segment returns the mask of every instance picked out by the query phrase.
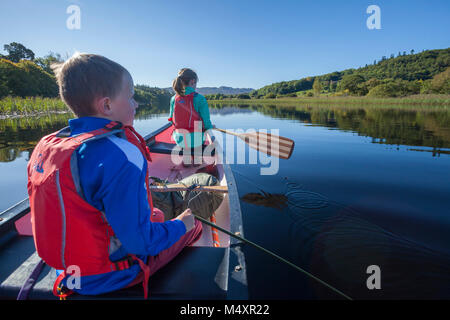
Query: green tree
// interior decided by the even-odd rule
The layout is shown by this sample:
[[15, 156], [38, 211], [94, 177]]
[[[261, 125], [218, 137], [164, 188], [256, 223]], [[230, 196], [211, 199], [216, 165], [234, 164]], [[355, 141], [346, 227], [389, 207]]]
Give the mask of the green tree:
[[239, 99], [251, 99], [250, 95], [246, 94], [245, 94], [241, 93], [243, 94], [238, 94], [237, 97]]
[[313, 84], [313, 90], [315, 95], [318, 96], [319, 96], [322, 90], [322, 85], [319, 79], [319, 77], [316, 77]]
[[449, 66], [446, 70], [439, 74], [435, 75], [431, 81], [431, 88], [433, 92], [437, 93], [446, 94], [450, 94], [450, 68]]
[[369, 79], [366, 83], [366, 86], [368, 90], [369, 90], [377, 86], [382, 83], [382, 81], [375, 78], [373, 78]]
[[34, 60], [35, 56], [34, 52], [23, 45], [19, 43], [15, 42], [12, 42], [12, 43], [4, 45], [4, 50], [8, 52], [8, 55], [3, 57], [13, 62], [18, 62], [23, 59], [28, 60]]
[[2, 92], [6, 86], [9, 95], [23, 97], [31, 96], [56, 97], [58, 93], [58, 88], [54, 77], [35, 64], [34, 62], [26, 60], [21, 60], [20, 62], [16, 63], [6, 59], [0, 59], [0, 85], [3, 87]]
[[351, 75], [346, 75], [342, 77], [342, 79], [339, 83], [339, 90], [342, 91], [348, 90], [350, 94], [357, 95], [365, 95], [366, 93], [364, 89], [361, 86], [365, 81], [364, 77], [358, 74], [349, 74]]
[[396, 97], [397, 95], [397, 87], [391, 82], [392, 83], [379, 84], [381, 85], [376, 86], [369, 91], [367, 95], [371, 97]]
[[64, 61], [59, 53], [50, 52], [49, 54], [43, 57], [36, 58], [34, 62], [42, 68], [42, 69], [51, 74], [54, 74], [52, 69], [51, 68], [51, 64], [54, 63], [62, 62]]

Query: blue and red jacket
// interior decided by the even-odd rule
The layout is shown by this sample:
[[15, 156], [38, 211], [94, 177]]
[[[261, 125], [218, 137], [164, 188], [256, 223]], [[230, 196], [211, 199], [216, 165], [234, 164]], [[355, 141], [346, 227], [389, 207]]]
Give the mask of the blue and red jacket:
[[[45, 159], [59, 159], [51, 154], [56, 150], [65, 150], [60, 144], [66, 142], [55, 133], [43, 138], [35, 148], [28, 167], [30, 202], [35, 240], [38, 253], [47, 263], [62, 272], [71, 264], [81, 264], [80, 288], [73, 290], [81, 294], [92, 295], [114, 291], [125, 287], [133, 281], [141, 270], [140, 263], [133, 263], [128, 257], [133, 256], [145, 262], [149, 255], [154, 256], [173, 245], [186, 231], [184, 223], [178, 219], [161, 223], [152, 223], [150, 219], [152, 207], [146, 187], [148, 164], [142, 150], [127, 140], [123, 130], [118, 129], [118, 134], [105, 134], [103, 138], [82, 140], [78, 144], [65, 143], [74, 150], [69, 165], [66, 160], [62, 167], [70, 165], [69, 176], [57, 165], [58, 161], [52, 160], [47, 165]], [[69, 120], [69, 127], [64, 134], [70, 139], [84, 139], [90, 135], [95, 135], [111, 122], [106, 119], [90, 117]], [[42, 217], [53, 204], [49, 203], [49, 197], [54, 198], [53, 207], [64, 208], [60, 213], [65, 220], [63, 225], [54, 226]], [[45, 174], [47, 179], [58, 181], [54, 190], [39, 191], [39, 185], [47, 183], [39, 180]], [[93, 243], [99, 244], [100, 248], [91, 248], [86, 242], [90, 235], [86, 226], [97, 226], [91, 239]], [[48, 232], [52, 228], [64, 229], [60, 232]], [[60, 282], [64, 285], [67, 277], [63, 275]], [[51, 252], [46, 252], [48, 247], [57, 248]], [[54, 262], [47, 261], [42, 255], [50, 259], [55, 258]], [[123, 267], [124, 260], [129, 262], [129, 266]], [[40, 153], [46, 153], [41, 162]]]

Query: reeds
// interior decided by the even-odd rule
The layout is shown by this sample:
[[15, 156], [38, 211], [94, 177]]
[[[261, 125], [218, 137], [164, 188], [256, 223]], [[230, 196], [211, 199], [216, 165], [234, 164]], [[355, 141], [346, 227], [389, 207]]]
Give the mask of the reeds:
[[69, 110], [62, 100], [58, 98], [29, 97], [24, 98], [18, 97], [14, 97], [8, 96], [0, 100], [0, 115], [12, 116], [15, 115], [32, 115], [45, 113], [64, 112], [68, 112]]

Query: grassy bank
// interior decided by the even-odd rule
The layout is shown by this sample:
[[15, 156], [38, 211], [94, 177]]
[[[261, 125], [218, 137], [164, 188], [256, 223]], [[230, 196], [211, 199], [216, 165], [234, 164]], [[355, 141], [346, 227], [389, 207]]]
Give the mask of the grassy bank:
[[7, 117], [7, 116], [26, 115], [33, 115], [49, 113], [62, 112], [69, 112], [69, 110], [65, 104], [58, 98], [26, 97], [28, 98], [12, 97], [6, 97], [0, 100], [0, 116]]
[[[28, 98], [12, 97], [6, 97], [0, 100], [0, 119], [19, 117], [36, 116], [42, 116], [50, 114], [63, 113], [72, 113], [61, 99], [57, 98], [27, 97]], [[145, 116], [169, 112], [169, 100], [166, 101], [161, 98], [162, 102], [155, 98], [150, 104], [139, 103], [139, 107], [137, 110], [137, 116]]]
[[428, 95], [416, 95], [398, 98], [384, 98], [362, 97], [347, 96], [343, 97], [320, 96], [316, 97], [286, 97], [271, 99], [237, 99], [207, 100], [211, 103], [228, 104], [309, 104], [340, 105], [353, 105], [364, 106], [368, 105], [399, 106], [419, 106], [442, 107], [446, 108], [450, 107], [450, 95]]

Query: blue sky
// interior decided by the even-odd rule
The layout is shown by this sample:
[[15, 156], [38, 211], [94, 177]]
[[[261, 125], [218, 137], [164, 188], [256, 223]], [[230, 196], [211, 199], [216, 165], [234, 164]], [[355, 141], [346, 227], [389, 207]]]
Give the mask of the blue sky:
[[[413, 49], [417, 52], [427, 49], [442, 49], [450, 46], [450, 0], [415, 1], [411, 0], [366, 1], [360, 0], [331, 1], [235, 0], [147, 1], [53, 0], [2, 0], [0, 16], [0, 46], [12, 42], [20, 42], [35, 52], [36, 56], [44, 56], [50, 51], [71, 55], [75, 51], [101, 54], [120, 63], [130, 71], [136, 83], [168, 88], [181, 67], [190, 67], [197, 71], [200, 79], [199, 86], [224, 86], [258, 88], [271, 83], [327, 73], [353, 67], [357, 68], [382, 57]], [[379, 5], [381, 12], [381, 30], [369, 30], [365, 23], [370, 15], [365, 12], [369, 5]], [[65, 24], [70, 15], [65, 12], [69, 5], [78, 5], [81, 11], [81, 30], [69, 30]]]

